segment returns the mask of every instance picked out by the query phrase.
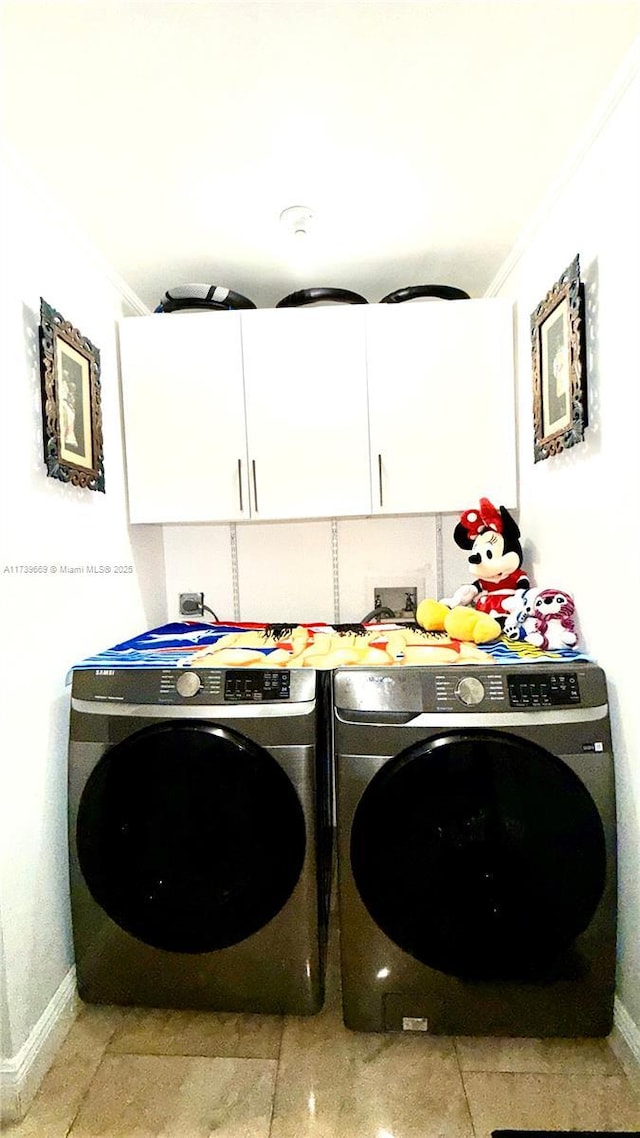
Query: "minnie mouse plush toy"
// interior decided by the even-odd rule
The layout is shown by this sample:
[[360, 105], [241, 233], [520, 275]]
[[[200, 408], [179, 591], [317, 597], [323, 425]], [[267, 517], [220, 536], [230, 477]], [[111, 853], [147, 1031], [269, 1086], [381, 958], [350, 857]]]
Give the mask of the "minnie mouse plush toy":
[[464, 511], [454, 531], [454, 540], [459, 547], [471, 551], [468, 559], [472, 573], [477, 573], [477, 577], [471, 585], [460, 586], [451, 598], [444, 599], [443, 603], [452, 608], [459, 605], [470, 606], [481, 612], [489, 614], [503, 624], [512, 606], [505, 603], [519, 590], [530, 589], [530, 581], [522, 569], [523, 554], [518, 526], [504, 506], [498, 509], [486, 498], [481, 498], [478, 509]]

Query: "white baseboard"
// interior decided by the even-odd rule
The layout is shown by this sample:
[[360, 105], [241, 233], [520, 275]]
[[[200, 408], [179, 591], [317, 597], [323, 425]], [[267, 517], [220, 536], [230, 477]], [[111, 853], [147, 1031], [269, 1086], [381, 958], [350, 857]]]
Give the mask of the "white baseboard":
[[18, 1053], [12, 1059], [0, 1060], [0, 1122], [18, 1121], [24, 1117], [44, 1077], [76, 1017], [78, 1009], [75, 968], [72, 966]]
[[613, 1050], [635, 1088], [640, 1092], [640, 1029], [634, 1022], [624, 1006], [616, 996], [614, 1002], [614, 1027], [609, 1039], [610, 1044]]

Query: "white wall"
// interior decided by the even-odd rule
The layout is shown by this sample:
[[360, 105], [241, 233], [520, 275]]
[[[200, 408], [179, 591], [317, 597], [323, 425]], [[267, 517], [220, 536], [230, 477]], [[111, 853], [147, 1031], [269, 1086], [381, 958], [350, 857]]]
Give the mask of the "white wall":
[[359, 622], [373, 607], [375, 586], [417, 585], [419, 599], [437, 593], [436, 539], [435, 518], [422, 516], [338, 520], [333, 526], [330, 520], [284, 523], [238, 525], [164, 526], [164, 536], [168, 609], [171, 619], [178, 619], [179, 592], [205, 591], [205, 601], [221, 620], [301, 622]]
[[[640, 51], [631, 55], [610, 105], [603, 109], [598, 134], [583, 142], [567, 172], [505, 267], [495, 290], [517, 299], [520, 522], [535, 583], [567, 588], [574, 593], [585, 646], [607, 673], [613, 724], [617, 783], [620, 882], [618, 996], [637, 1046], [640, 1041], [640, 723], [638, 715], [637, 652], [634, 613], [640, 556], [640, 528], [638, 521], [640, 386], [640, 280], [638, 270], [640, 247]], [[560, 455], [534, 465], [530, 336], [530, 315], [578, 252], [586, 288], [589, 409], [590, 422], [585, 441]]]
[[[67, 885], [66, 786], [68, 711], [67, 670], [78, 660], [165, 619], [163, 573], [161, 533], [147, 526], [134, 536], [127, 526], [121, 437], [115, 325], [123, 304], [114, 282], [59, 214], [43, 201], [9, 154], [2, 154], [3, 209], [0, 309], [0, 435], [2, 546], [0, 561], [0, 626], [3, 648], [0, 660], [2, 784], [0, 788], [0, 892], [4, 965], [0, 979], [0, 1006], [9, 1023], [3, 1023], [0, 1076], [23, 1068], [15, 1057], [23, 1056], [32, 1032], [73, 965]], [[106, 494], [82, 490], [47, 476], [42, 453], [42, 420], [37, 338], [41, 295], [100, 349]], [[110, 565], [111, 574], [64, 574], [62, 566]], [[45, 566], [47, 572], [26, 572], [24, 566]], [[131, 572], [115, 573], [115, 566], [131, 566]]]

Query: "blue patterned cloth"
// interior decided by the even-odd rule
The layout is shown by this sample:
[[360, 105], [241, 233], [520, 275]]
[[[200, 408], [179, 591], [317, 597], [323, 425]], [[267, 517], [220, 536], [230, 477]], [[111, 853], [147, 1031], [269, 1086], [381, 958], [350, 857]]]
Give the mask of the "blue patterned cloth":
[[[271, 626], [259, 623], [207, 623], [186, 620], [167, 624], [144, 632], [128, 640], [88, 657], [74, 665], [66, 679], [69, 684], [72, 670], [82, 669], [111, 668], [183, 667], [189, 664], [194, 652], [215, 643], [225, 634], [265, 629]], [[567, 648], [543, 651], [523, 641], [512, 641], [503, 636], [499, 640], [478, 647], [486, 653], [489, 662], [499, 664], [589, 661], [590, 657], [578, 650]], [[303, 626], [318, 632], [331, 633], [337, 630], [331, 625], [319, 623]], [[382, 634], [407, 626], [388, 624], [378, 626]], [[274, 648], [271, 643], [263, 649], [258, 646], [255, 650], [268, 654]]]

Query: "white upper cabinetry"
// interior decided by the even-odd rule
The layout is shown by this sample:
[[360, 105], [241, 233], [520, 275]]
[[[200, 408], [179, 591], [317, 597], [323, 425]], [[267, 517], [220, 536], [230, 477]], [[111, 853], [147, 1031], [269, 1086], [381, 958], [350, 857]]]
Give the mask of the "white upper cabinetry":
[[362, 312], [346, 306], [311, 309], [262, 309], [243, 313], [242, 326], [248, 449], [251, 474], [251, 508], [254, 519], [306, 518], [371, 514], [364, 318]]
[[119, 323], [130, 521], [135, 522], [179, 522], [260, 520], [456, 511], [470, 507], [482, 494], [509, 507], [516, 506], [515, 418], [511, 303], [500, 299], [167, 314], [126, 318]]
[[481, 495], [506, 506], [517, 506], [512, 302], [493, 298], [475, 300], [411, 302], [370, 306], [366, 310], [367, 349], [373, 500], [375, 514], [453, 512], [471, 507]]
[[120, 345], [130, 522], [192, 522], [218, 520], [237, 520], [249, 517], [248, 482], [240, 320], [237, 312], [191, 312], [126, 318], [120, 322]]

